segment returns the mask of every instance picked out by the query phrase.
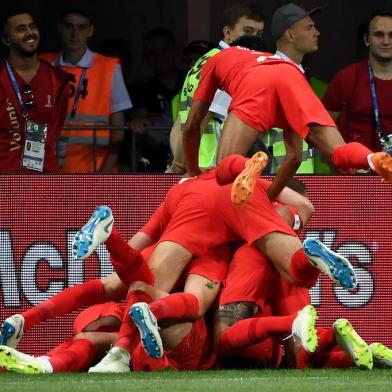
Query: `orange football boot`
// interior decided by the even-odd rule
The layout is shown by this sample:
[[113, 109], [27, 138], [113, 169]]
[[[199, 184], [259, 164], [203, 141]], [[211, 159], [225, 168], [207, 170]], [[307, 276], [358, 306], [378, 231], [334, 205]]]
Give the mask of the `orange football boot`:
[[241, 205], [245, 203], [252, 194], [253, 192], [256, 181], [266, 166], [268, 162], [268, 156], [264, 152], [260, 151], [252, 156], [245, 164], [245, 167], [242, 171], [236, 178], [233, 183], [231, 191], [231, 199], [234, 204]]
[[374, 166], [374, 171], [378, 174], [385, 180], [390, 183], [392, 183], [392, 156], [385, 152], [377, 152], [372, 154], [370, 158]]

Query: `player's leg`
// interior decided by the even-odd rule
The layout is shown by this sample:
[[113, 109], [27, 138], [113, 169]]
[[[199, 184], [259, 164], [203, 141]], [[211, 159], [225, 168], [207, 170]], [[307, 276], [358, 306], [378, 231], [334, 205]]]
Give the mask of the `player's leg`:
[[297, 237], [278, 232], [272, 232], [256, 241], [255, 244], [261, 251], [270, 260], [285, 279], [292, 283], [296, 283], [305, 287], [310, 287], [316, 283], [318, 276], [320, 270], [326, 273], [335, 283], [347, 288], [352, 288], [356, 286], [356, 279], [354, 270], [348, 260], [341, 256], [331, 251], [319, 241], [311, 240], [305, 241], [304, 246]]
[[285, 316], [257, 317], [241, 320], [226, 330], [219, 340], [219, 353], [222, 355], [230, 355], [243, 348], [253, 345], [273, 336], [293, 333], [294, 336], [299, 339], [306, 352], [315, 352], [317, 345], [317, 338], [315, 326], [317, 315], [313, 306], [308, 305], [296, 314]]
[[237, 114], [231, 111], [225, 121], [218, 147], [217, 156], [217, 162], [219, 162], [230, 155], [235, 154], [246, 155], [250, 150], [257, 140], [259, 133], [258, 131], [241, 120]]
[[337, 168], [345, 170], [350, 169], [370, 169], [374, 171], [389, 182], [392, 182], [392, 157], [388, 154], [384, 152], [379, 152], [375, 153], [363, 145], [357, 142], [345, 143], [341, 135], [337, 129], [333, 127], [329, 127], [318, 125], [313, 125], [309, 134], [309, 140], [327, 157], [328, 157]]
[[148, 265], [154, 275], [155, 280], [153, 285], [158, 289], [166, 292], [170, 292], [181, 275], [193, 257], [192, 253], [178, 243], [171, 241], [163, 241], [158, 244], [152, 253], [148, 260]]
[[[35, 325], [54, 317], [63, 315], [82, 307], [104, 302], [110, 299], [107, 294], [105, 288], [105, 281], [114, 287], [114, 283], [110, 283], [112, 278], [109, 277], [104, 280], [97, 279], [67, 288], [62, 291], [58, 294], [18, 315], [14, 315], [6, 319], [3, 324], [0, 333], [0, 343], [15, 348], [19, 342], [24, 333], [31, 329]], [[119, 293], [113, 287], [112, 294]]]
[[183, 292], [173, 293], [157, 300], [149, 304], [150, 309], [159, 321], [167, 319], [176, 320], [194, 320], [204, 315], [215, 300], [220, 289], [222, 282], [225, 278], [233, 253], [229, 246], [223, 245], [209, 250], [207, 253], [200, 257], [194, 258], [186, 270], [186, 279]]

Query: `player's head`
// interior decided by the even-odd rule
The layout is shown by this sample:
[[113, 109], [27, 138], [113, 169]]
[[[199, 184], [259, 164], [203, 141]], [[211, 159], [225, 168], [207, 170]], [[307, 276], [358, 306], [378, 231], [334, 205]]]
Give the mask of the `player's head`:
[[307, 11], [292, 2], [276, 9], [272, 17], [271, 24], [271, 33], [277, 45], [278, 49], [290, 47], [293, 50], [303, 55], [305, 54], [314, 52], [318, 50], [318, 43], [319, 31], [316, 29], [314, 20], [311, 18], [314, 14], [320, 11], [321, 7], [317, 7], [309, 11]]
[[28, 57], [36, 55], [40, 37], [37, 25], [32, 15], [29, 11], [22, 9], [16, 9], [6, 15], [2, 24], [2, 38], [1, 36], [2, 43], [12, 51], [16, 52], [21, 55]]
[[68, 10], [61, 15], [57, 24], [57, 29], [61, 38], [63, 50], [74, 52], [86, 49], [88, 40], [94, 33], [94, 26], [90, 17], [83, 11], [74, 9], [76, 10]]
[[246, 35], [240, 37], [231, 43], [230, 46], [239, 46], [253, 50], [260, 51], [265, 51], [267, 50], [266, 45], [262, 37], [256, 36], [246, 36]]
[[182, 49], [183, 54], [186, 67], [187, 70], [191, 68], [200, 57], [215, 47], [211, 42], [204, 40], [196, 40], [190, 42], [187, 46]]
[[369, 55], [381, 62], [388, 62], [392, 61], [392, 12], [388, 11], [384, 11], [382, 12], [375, 12], [369, 20], [367, 31], [364, 37], [365, 44], [369, 49]]
[[230, 44], [239, 37], [244, 35], [255, 36], [261, 36], [264, 30], [264, 15], [259, 2], [253, 1], [235, 1], [229, 5], [224, 9], [222, 18], [223, 23], [222, 38], [226, 43]]
[[291, 179], [290, 179], [287, 185], [289, 188], [302, 195], [303, 196], [307, 197], [307, 190], [305, 184], [301, 181], [297, 179], [293, 178]]
[[146, 62], [153, 70], [156, 75], [159, 75], [168, 71], [176, 68], [176, 60], [178, 55], [178, 51], [174, 35], [170, 30], [163, 28], [154, 28], [146, 33], [146, 34], [143, 38], [143, 55]]

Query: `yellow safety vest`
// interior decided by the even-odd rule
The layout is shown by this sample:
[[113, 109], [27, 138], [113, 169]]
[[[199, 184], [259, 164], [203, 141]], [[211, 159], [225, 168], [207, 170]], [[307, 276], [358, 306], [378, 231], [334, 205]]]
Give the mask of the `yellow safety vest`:
[[[200, 78], [200, 73], [203, 66], [208, 59], [221, 51], [216, 48], [214, 48], [202, 56], [195, 64], [188, 73], [181, 92], [179, 114], [181, 125], [182, 129], [188, 117], [193, 96], [198, 86]], [[199, 168], [210, 168], [216, 166], [216, 153], [220, 135], [221, 125], [218, 121], [211, 119], [208, 123], [207, 128], [203, 133], [201, 137], [199, 151]]]

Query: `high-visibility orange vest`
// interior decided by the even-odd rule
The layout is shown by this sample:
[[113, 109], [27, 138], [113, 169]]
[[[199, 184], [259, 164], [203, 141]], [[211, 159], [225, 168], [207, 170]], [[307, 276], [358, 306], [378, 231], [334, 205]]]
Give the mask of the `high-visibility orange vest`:
[[[84, 82], [81, 86], [81, 91], [75, 115], [71, 118], [71, 114], [74, 106], [76, 92], [78, 88], [83, 71], [82, 67], [72, 67], [60, 66], [60, 68], [74, 76], [73, 87], [69, 103], [69, 107], [68, 114], [65, 125], [71, 125], [71, 126], [96, 124], [101, 125], [108, 125], [111, 112], [111, 84], [115, 68], [120, 60], [95, 53], [93, 55], [93, 66], [86, 69]], [[66, 152], [65, 161], [61, 172], [72, 173], [89, 173], [93, 172], [93, 162], [94, 158], [93, 153], [94, 131], [78, 130], [72, 131], [62, 131], [62, 137], [69, 140]], [[107, 129], [103, 131], [95, 131], [96, 135], [96, 170], [100, 170], [108, 152], [109, 139], [110, 133]], [[45, 53], [39, 57], [55, 65], [61, 54], [57, 53]]]

